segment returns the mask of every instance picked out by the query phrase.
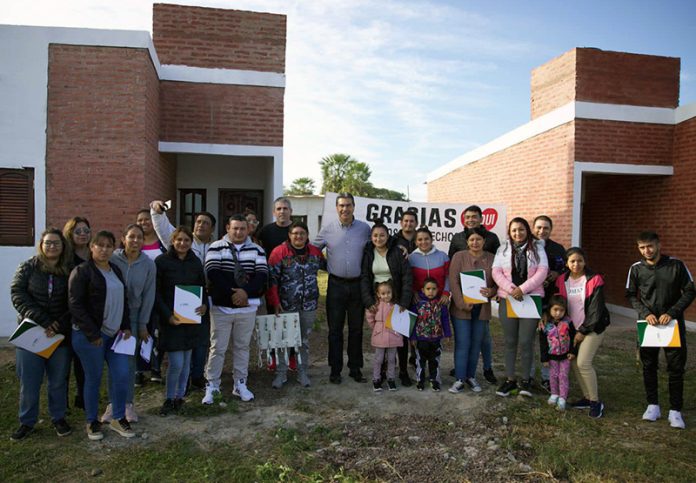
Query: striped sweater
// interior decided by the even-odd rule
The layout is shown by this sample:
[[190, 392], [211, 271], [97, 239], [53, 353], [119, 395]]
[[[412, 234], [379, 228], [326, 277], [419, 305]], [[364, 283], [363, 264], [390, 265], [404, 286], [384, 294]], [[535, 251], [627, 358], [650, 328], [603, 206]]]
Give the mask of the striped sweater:
[[208, 281], [208, 290], [215, 306], [235, 307], [231, 300], [232, 288], [241, 288], [245, 290], [249, 298], [260, 297], [264, 291], [268, 276], [268, 270], [264, 249], [247, 238], [237, 252], [238, 259], [247, 276], [247, 282], [240, 286], [236, 283], [234, 273], [235, 263], [232, 251], [237, 249], [229, 239], [227, 234], [221, 239], [211, 244], [205, 257], [205, 270]]

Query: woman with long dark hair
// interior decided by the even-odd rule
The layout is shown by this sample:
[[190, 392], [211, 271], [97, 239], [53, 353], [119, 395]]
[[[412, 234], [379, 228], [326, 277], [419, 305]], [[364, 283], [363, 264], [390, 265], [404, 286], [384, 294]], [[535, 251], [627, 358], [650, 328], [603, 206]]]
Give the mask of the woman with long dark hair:
[[11, 297], [13, 305], [18, 313], [18, 324], [25, 319], [29, 319], [44, 328], [45, 334], [50, 337], [60, 333], [66, 337], [48, 359], [22, 348], [16, 348], [16, 365], [20, 386], [19, 415], [20, 427], [10, 436], [13, 441], [23, 440], [31, 432], [38, 419], [41, 387], [45, 373], [47, 378], [48, 408], [57, 436], [68, 436], [72, 430], [65, 420], [67, 380], [70, 361], [69, 337], [70, 333], [70, 314], [68, 308], [68, 280], [71, 264], [69, 248], [61, 231], [50, 227], [42, 233], [37, 248], [37, 255], [19, 265], [11, 284]]
[[[498, 288], [497, 294], [500, 301], [499, 316], [503, 329], [505, 341], [505, 365], [507, 377], [495, 394], [506, 397], [519, 388], [519, 394], [531, 397], [531, 383], [528, 378], [534, 354], [534, 339], [539, 318], [522, 318], [508, 316], [505, 299], [510, 298], [521, 301], [525, 295], [544, 295], [543, 283], [548, 272], [548, 264], [543, 241], [534, 239], [529, 224], [524, 218], [514, 217], [508, 225], [508, 239], [499, 248], [495, 256], [492, 269], [492, 276]], [[518, 386], [515, 372], [518, 345], [520, 350], [521, 368], [524, 377]]]
[[116, 242], [114, 235], [107, 231], [99, 231], [90, 242], [90, 260], [76, 267], [71, 273], [69, 280], [69, 303], [73, 326], [72, 335], [72, 346], [82, 363], [85, 373], [85, 410], [87, 422], [87, 435], [90, 440], [101, 440], [103, 436], [100, 423], [97, 418], [100, 388], [104, 363], [108, 363], [109, 394], [113, 418], [108, 426], [123, 437], [132, 438], [135, 434], [125, 416], [125, 407], [129, 377], [129, 358], [134, 356], [115, 352], [112, 348], [119, 331], [126, 340], [131, 337], [131, 326], [128, 311], [125, 279], [120, 269], [110, 261]]
[[[375, 311], [378, 305], [374, 284], [391, 280], [393, 289], [393, 301], [400, 306], [403, 311], [411, 305], [412, 293], [412, 272], [408, 261], [395, 239], [389, 236], [388, 229], [381, 221], [376, 221], [371, 230], [371, 240], [367, 242], [363, 253], [360, 283], [362, 301], [367, 310]], [[358, 369], [352, 376], [356, 381], [367, 382]]]
[[603, 276], [591, 270], [587, 265], [585, 252], [580, 247], [572, 247], [566, 251], [567, 271], [557, 278], [555, 284], [557, 293], [566, 298], [568, 302], [569, 315], [576, 329], [575, 345], [579, 344], [577, 357], [570, 362], [583, 394], [583, 398], [569, 405], [576, 409], [589, 409], [589, 417], [598, 418], [603, 416], [604, 405], [599, 398], [596, 372], [593, 366], [593, 360], [604, 338], [606, 328], [610, 323], [610, 315], [605, 303], [604, 294], [604, 280]]

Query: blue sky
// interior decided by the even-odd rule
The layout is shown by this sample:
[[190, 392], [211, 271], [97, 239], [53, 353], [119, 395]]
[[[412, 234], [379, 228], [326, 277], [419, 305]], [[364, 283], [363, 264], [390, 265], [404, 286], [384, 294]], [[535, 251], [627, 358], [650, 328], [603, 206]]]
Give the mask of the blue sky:
[[[349, 0], [321, 1], [241, 0], [192, 0], [178, 3], [288, 14], [288, 32], [284, 180], [287, 185], [296, 177], [310, 175], [320, 184], [319, 159], [334, 152], [348, 153], [371, 166], [374, 185], [410, 192], [412, 199], [425, 200], [424, 178], [429, 171], [529, 120], [529, 80], [532, 69], [577, 46], [678, 57], [682, 58], [681, 104], [696, 103], [696, 1], [633, 1], [458, 1]], [[145, 30], [151, 30], [151, 3], [147, 0], [61, 0], [5, 1], [0, 12], [0, 23]]]

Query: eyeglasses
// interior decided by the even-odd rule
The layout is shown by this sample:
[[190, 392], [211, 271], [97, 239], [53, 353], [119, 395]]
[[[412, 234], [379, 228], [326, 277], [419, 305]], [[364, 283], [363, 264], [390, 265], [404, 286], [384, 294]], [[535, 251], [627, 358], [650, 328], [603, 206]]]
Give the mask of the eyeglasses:
[[62, 246], [62, 242], [59, 240], [54, 241], [50, 240], [46, 240], [42, 242], [45, 247], [58, 247]]
[[87, 235], [91, 233], [91, 229], [86, 227], [84, 228], [78, 228], [74, 229], [73, 233], [77, 235]]
[[307, 233], [303, 231], [299, 232], [292, 232], [291, 231], [290, 236], [302, 237], [306, 237], [307, 235]]
[[247, 221], [248, 224], [256, 226], [260, 224], [259, 223], [257, 220], [253, 220], [251, 221]]

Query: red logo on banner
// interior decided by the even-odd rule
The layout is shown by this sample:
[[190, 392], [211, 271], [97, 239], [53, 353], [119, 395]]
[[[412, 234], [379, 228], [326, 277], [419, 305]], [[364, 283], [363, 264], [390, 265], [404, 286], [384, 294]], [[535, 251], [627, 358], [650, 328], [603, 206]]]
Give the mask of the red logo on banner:
[[498, 219], [498, 213], [495, 209], [491, 208], [486, 208], [488, 209], [483, 210], [482, 215], [483, 215], [482, 224], [487, 230], [492, 230], [496, 224]]

